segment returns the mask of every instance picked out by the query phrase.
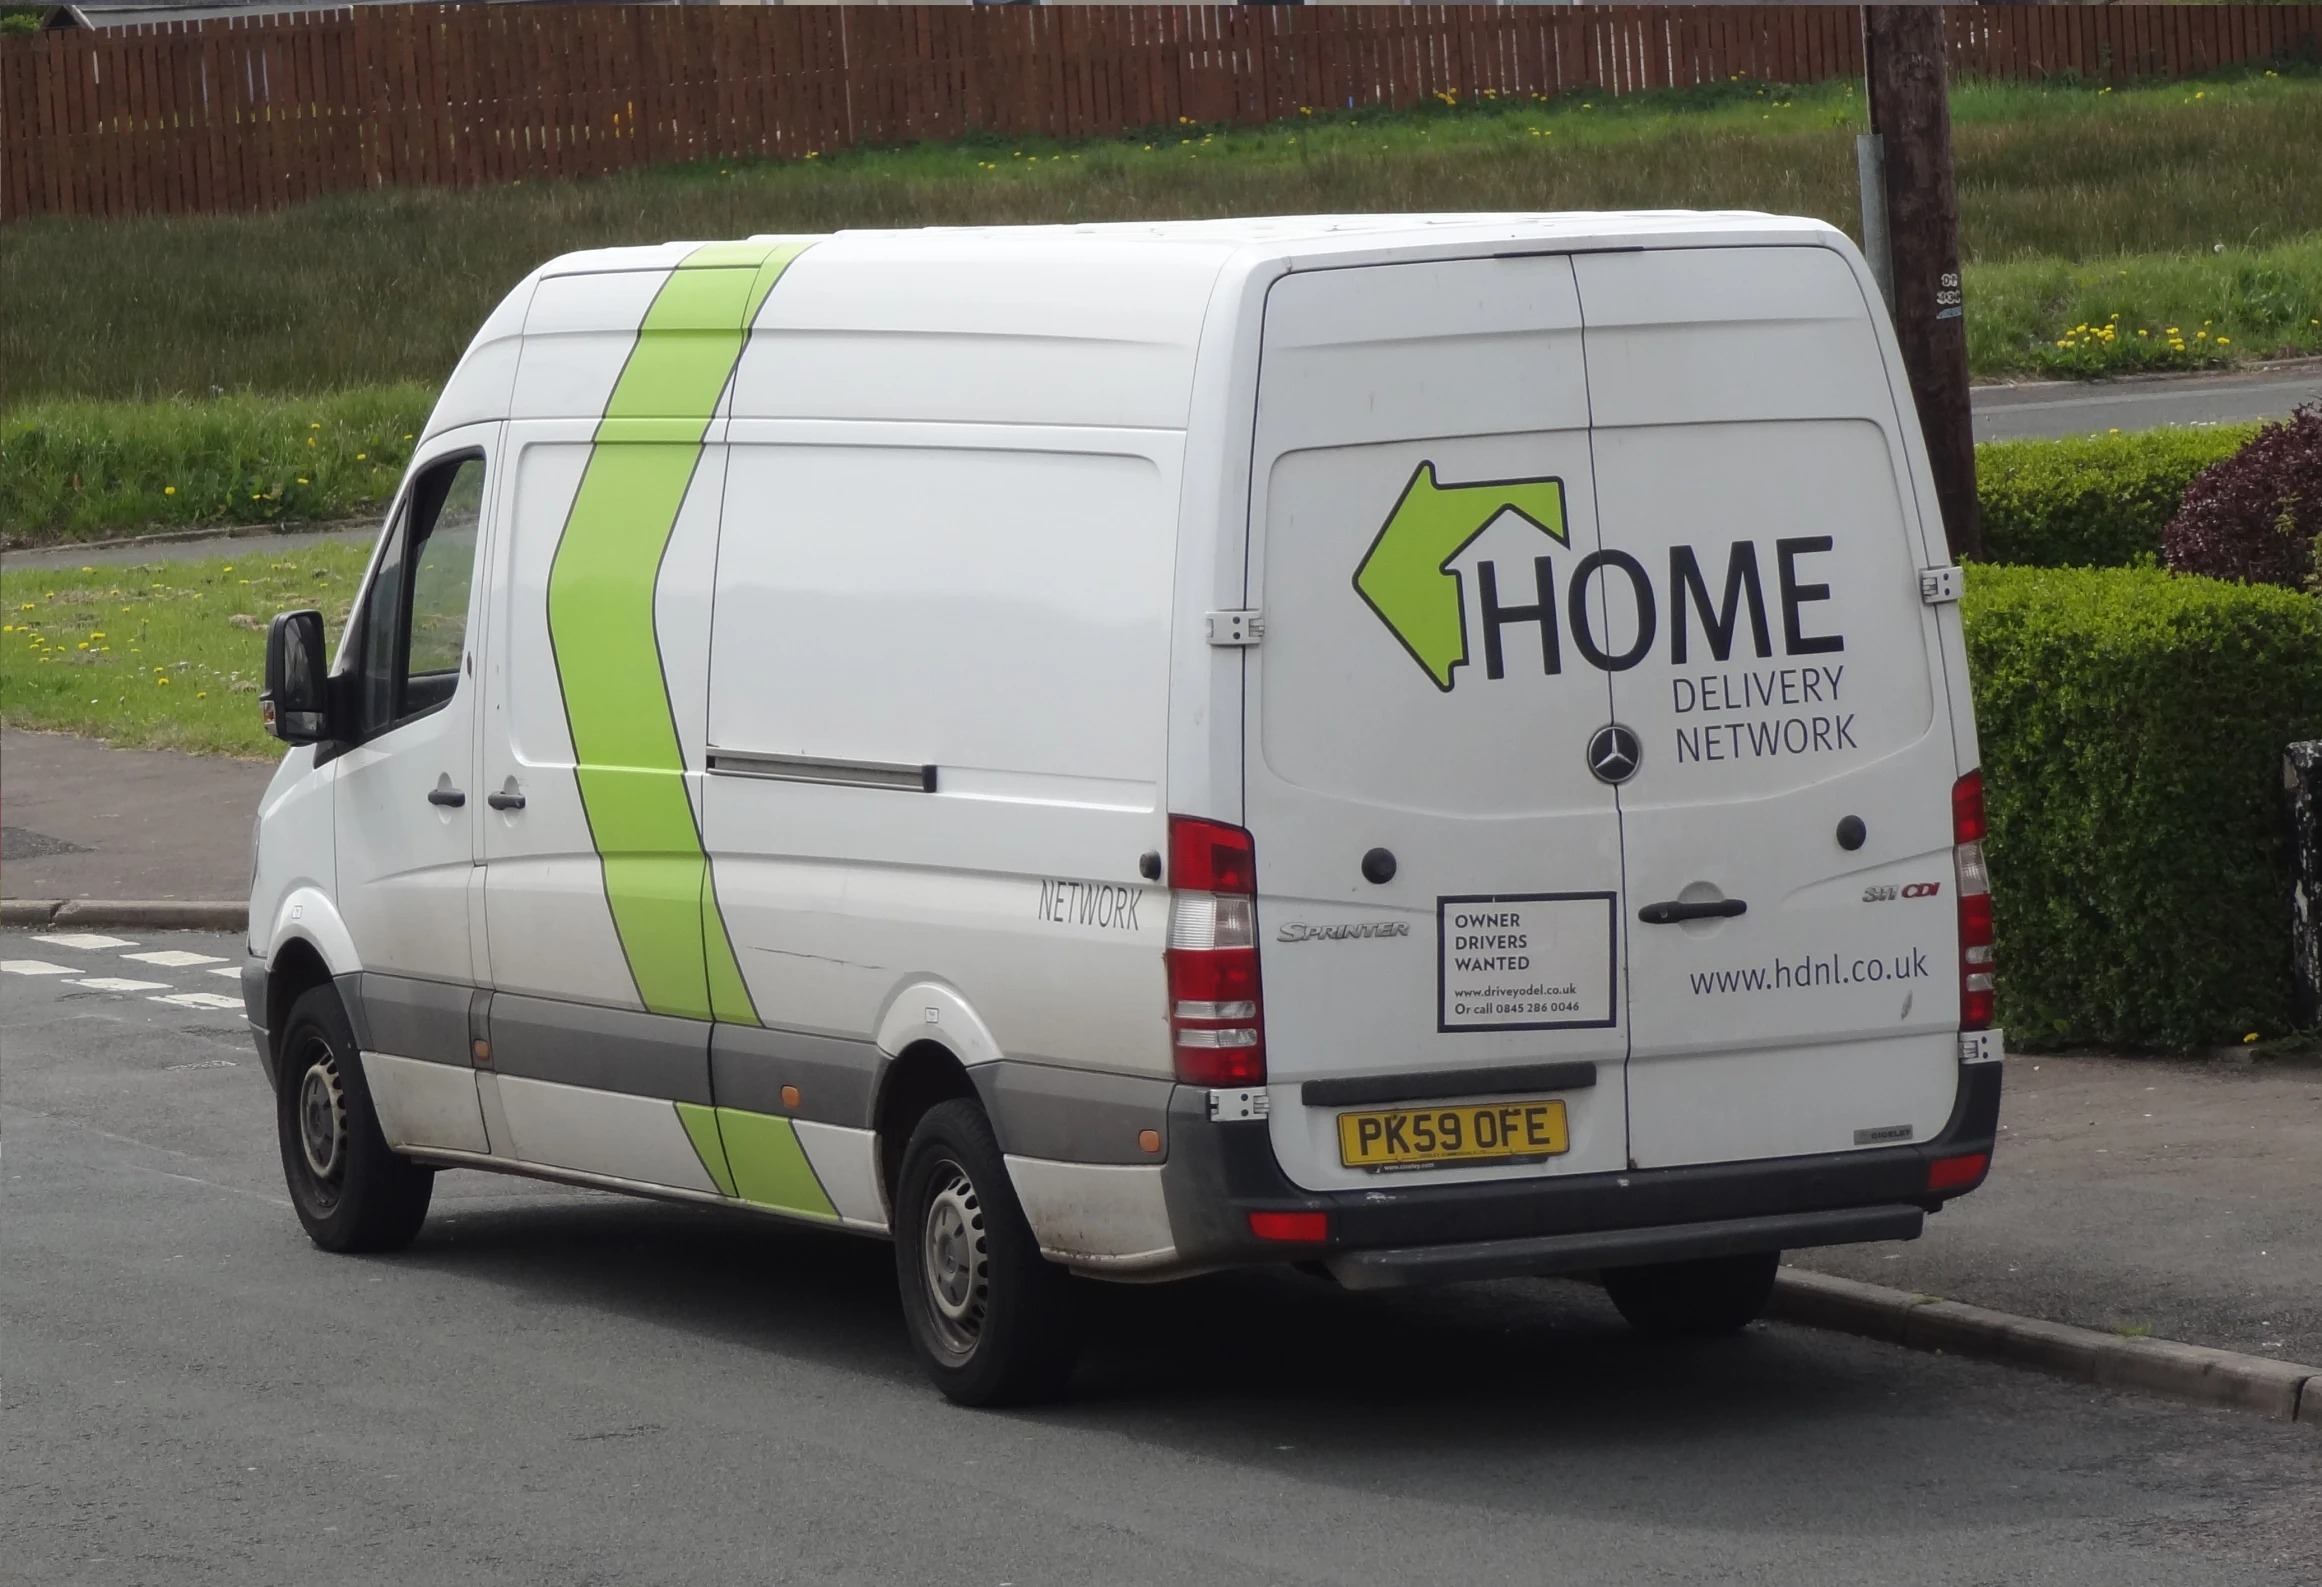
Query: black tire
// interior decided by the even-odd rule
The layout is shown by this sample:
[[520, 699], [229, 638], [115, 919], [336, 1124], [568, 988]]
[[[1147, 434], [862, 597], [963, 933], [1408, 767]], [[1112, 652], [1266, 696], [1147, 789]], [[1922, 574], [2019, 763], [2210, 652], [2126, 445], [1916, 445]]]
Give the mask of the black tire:
[[974, 1101], [954, 1100], [936, 1105], [919, 1120], [905, 1150], [895, 1206], [894, 1231], [899, 1290], [914, 1344], [930, 1380], [954, 1403], [978, 1407], [1036, 1402], [1062, 1393], [1075, 1364], [1080, 1336], [1071, 1276], [1044, 1258], [1021, 1211], [990, 1124]]
[[1648, 1337], [1664, 1339], [1721, 1335], [1737, 1332], [1762, 1313], [1770, 1296], [1780, 1260], [1779, 1251], [1690, 1261], [1608, 1269], [1600, 1275], [1608, 1294], [1627, 1323]]
[[295, 1002], [280, 1032], [277, 1114], [279, 1143], [293, 1206], [308, 1235], [323, 1249], [341, 1253], [390, 1251], [407, 1246], [423, 1224], [435, 1174], [390, 1150], [380, 1129], [349, 1023], [332, 987], [311, 988]]

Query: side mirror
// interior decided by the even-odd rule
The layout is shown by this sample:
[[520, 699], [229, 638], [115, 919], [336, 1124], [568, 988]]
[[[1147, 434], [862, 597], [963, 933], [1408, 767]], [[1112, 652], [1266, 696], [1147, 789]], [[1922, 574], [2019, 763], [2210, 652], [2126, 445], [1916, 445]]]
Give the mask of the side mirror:
[[271, 735], [293, 745], [314, 743], [331, 737], [323, 624], [320, 611], [308, 610], [279, 614], [272, 620], [267, 639], [264, 689], [259, 698], [264, 726]]

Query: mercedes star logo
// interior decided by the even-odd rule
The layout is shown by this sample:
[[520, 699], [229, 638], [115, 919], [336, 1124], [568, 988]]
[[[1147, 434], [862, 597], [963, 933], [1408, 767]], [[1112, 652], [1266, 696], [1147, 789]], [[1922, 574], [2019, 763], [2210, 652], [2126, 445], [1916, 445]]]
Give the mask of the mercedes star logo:
[[1634, 730], [1618, 722], [1605, 725], [1592, 736], [1587, 748], [1587, 763], [1592, 774], [1603, 783], [1618, 785], [1635, 775], [1641, 761], [1642, 743]]

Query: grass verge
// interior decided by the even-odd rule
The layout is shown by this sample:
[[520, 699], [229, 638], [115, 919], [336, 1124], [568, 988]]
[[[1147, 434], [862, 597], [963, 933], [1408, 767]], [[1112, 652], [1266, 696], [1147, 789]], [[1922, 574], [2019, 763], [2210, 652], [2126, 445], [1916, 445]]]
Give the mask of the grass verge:
[[2025, 374], [2066, 378], [2217, 367], [2244, 359], [2322, 353], [2322, 233], [2266, 249], [2111, 258], [2075, 264], [2054, 260], [2018, 260], [1964, 268], [1970, 367], [1979, 376]]
[[392, 495], [435, 396], [429, 386], [407, 383], [304, 397], [229, 396], [206, 401], [38, 403], [0, 418], [0, 544], [67, 542], [141, 530], [325, 520], [377, 509]]
[[[1350, 211], [1738, 207], [1818, 215], [1852, 231], [1858, 214], [1851, 138], [1862, 122], [1859, 92], [1846, 82], [1797, 87], [1740, 83], [1681, 93], [1318, 114], [1255, 130], [1183, 127], [1106, 140], [973, 139], [780, 163], [732, 161], [646, 170], [603, 180], [351, 194], [267, 213], [99, 221], [40, 217], [0, 228], [0, 362], [8, 407], [46, 400], [314, 392], [403, 379], [439, 384], [490, 307], [539, 261], [574, 248], [771, 231]], [[2240, 71], [2207, 79], [2105, 90], [2085, 85], [1960, 84], [1953, 95], [1960, 203], [1970, 291], [2000, 297], [1989, 270], [2040, 259], [2096, 267], [2119, 256], [2182, 256], [2187, 298], [2122, 311], [2227, 321], [2199, 295], [2254, 260], [2322, 229], [2322, 74]], [[2005, 301], [2061, 304], [2045, 318], [2026, 313], [1977, 343], [1988, 369], [2048, 368], [2031, 350], [2089, 321], [2097, 286], [2046, 274]]]
[[0, 724], [77, 733], [121, 747], [161, 748], [269, 758], [281, 747], [260, 728], [257, 705], [268, 621], [278, 610], [320, 608], [334, 638], [343, 625], [368, 555], [367, 547], [325, 543], [292, 553], [187, 561], [0, 574]]

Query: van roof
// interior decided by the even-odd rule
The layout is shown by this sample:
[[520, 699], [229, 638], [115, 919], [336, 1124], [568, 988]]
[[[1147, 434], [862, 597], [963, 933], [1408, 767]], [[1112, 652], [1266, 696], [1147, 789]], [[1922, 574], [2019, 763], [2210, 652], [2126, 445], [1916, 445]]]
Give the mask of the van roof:
[[[886, 258], [904, 250], [931, 265], [947, 256], [986, 255], [994, 248], [1067, 262], [1096, 242], [1107, 256], [1140, 244], [1161, 252], [1196, 244], [1204, 251], [1223, 249], [1258, 259], [1313, 260], [1316, 255], [1450, 248], [1490, 241], [1541, 241], [1564, 247], [1725, 246], [1789, 242], [1841, 234], [1822, 220], [1749, 211], [1636, 210], [1610, 211], [1304, 215], [1017, 226], [850, 229], [816, 236], [824, 247], [864, 248]], [[702, 243], [695, 241], [580, 251], [558, 257], [541, 268], [542, 277], [669, 268]]]
[[[1481, 253], [1818, 244], [1846, 248], [1843, 234], [1822, 221], [1739, 210], [1396, 215], [1325, 215], [1042, 226], [851, 230], [813, 237], [752, 321], [753, 341], [738, 370], [731, 411], [735, 418], [859, 419], [1181, 428], [1190, 421], [1196, 358], [1221, 281], [1237, 269], [1257, 278], [1304, 269]], [[429, 431], [500, 417], [586, 417], [600, 413], [655, 289], [651, 277], [677, 267], [701, 241], [568, 253], [533, 272], [485, 323], [441, 397]]]

